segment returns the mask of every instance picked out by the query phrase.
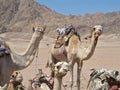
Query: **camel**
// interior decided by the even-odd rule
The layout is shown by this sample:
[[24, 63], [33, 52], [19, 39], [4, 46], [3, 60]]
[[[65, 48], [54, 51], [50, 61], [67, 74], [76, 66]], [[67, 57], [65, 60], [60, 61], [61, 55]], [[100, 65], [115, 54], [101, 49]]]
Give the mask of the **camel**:
[[118, 89], [120, 86], [120, 75], [118, 71], [114, 70], [109, 70], [105, 69], [95, 70], [95, 68], [91, 74], [90, 73], [90, 78], [87, 86], [87, 90], [118, 90]]
[[65, 62], [59, 62], [55, 64], [53, 68], [54, 74], [55, 75], [54, 78], [54, 82], [53, 89], [49, 87], [49, 86], [46, 82], [42, 82], [39, 88], [33, 88], [32, 86], [32, 82], [30, 79], [29, 82], [28, 89], [26, 90], [61, 90], [62, 80], [62, 79], [67, 73], [69, 69], [69, 64]]
[[66, 75], [69, 70], [69, 64], [65, 62], [59, 62], [57, 63], [56, 63], [53, 70], [54, 72], [54, 83], [53, 90], [61, 90], [62, 80], [62, 78]]
[[[75, 34], [77, 33], [68, 36], [69, 38], [67, 42], [68, 42], [66, 46], [66, 44], [64, 44], [60, 47], [58, 48], [53, 47], [56, 45], [53, 45], [51, 52], [50, 58], [47, 63], [47, 66], [52, 67], [53, 64], [55, 64], [60, 61], [65, 61], [69, 63], [70, 67], [70, 85], [69, 83], [70, 90], [72, 90], [73, 82], [73, 68], [75, 63], [77, 63], [77, 81], [76, 81], [78, 90], [80, 90], [80, 75], [83, 65], [83, 61], [88, 60], [93, 54], [95, 50], [98, 40], [99, 37], [102, 33], [102, 27], [101, 25], [97, 25], [93, 27], [92, 28], [91, 35], [86, 39], [91, 40], [87, 43], [87, 47], [83, 45], [83, 44], [80, 39], [79, 35]], [[71, 28], [71, 29], [75, 29], [73, 28], [75, 27]]]
[[9, 84], [7, 90], [25, 90], [24, 86], [22, 85], [23, 77], [21, 73], [19, 72], [15, 72], [11, 75]]
[[45, 29], [45, 27], [33, 27], [34, 32], [31, 40], [27, 48], [24, 52], [20, 53], [18, 53], [11, 49], [9, 45], [5, 42], [4, 44], [6, 48], [9, 52], [10, 54], [5, 55], [2, 57], [0, 57], [0, 85], [8, 84], [9, 80], [10, 80], [10, 76], [11, 76], [13, 72], [19, 70], [24, 69], [30, 65], [34, 59], [36, 51], [38, 50], [39, 44], [41, 40], [43, 37]]

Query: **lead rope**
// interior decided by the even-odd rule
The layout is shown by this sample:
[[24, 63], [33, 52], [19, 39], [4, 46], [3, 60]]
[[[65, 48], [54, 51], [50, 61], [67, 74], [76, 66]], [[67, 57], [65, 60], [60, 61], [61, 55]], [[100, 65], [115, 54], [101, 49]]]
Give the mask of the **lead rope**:
[[37, 63], [39, 51], [39, 46], [37, 50], [36, 49], [35, 61], [35, 76], [38, 72], [38, 70]]

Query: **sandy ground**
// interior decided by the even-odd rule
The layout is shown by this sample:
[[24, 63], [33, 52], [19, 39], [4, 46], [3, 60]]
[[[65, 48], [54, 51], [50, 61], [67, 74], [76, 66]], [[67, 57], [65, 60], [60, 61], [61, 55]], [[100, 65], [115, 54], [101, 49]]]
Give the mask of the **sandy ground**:
[[[81, 90], [85, 90], [86, 86], [88, 82], [90, 73], [91, 73], [90, 69], [93, 68], [98, 69], [105, 68], [110, 69], [114, 69], [120, 71], [120, 61], [119, 63], [120, 57], [120, 40], [119, 40], [115, 38], [110, 39], [106, 38], [104, 40], [104, 36], [102, 36], [99, 40], [95, 51], [94, 54], [89, 60], [85, 61], [84, 62], [84, 63], [81, 76]], [[50, 38], [46, 37], [44, 37], [44, 39], [40, 42], [39, 49], [39, 54], [38, 58], [35, 58], [35, 59], [30, 66], [23, 70], [20, 71], [22, 72], [24, 79], [23, 83], [26, 87], [27, 86], [28, 80], [33, 78], [35, 75], [37, 68], [42, 68], [44, 73], [47, 73], [45, 74], [50, 75], [50, 70], [47, 68], [45, 68], [45, 65], [48, 59], [48, 56], [50, 52], [51, 45], [54, 40]], [[18, 52], [22, 52], [26, 49], [27, 45], [28, 47], [29, 39], [21, 39], [20, 36], [18, 40], [18, 38], [13, 38], [8, 40], [8, 42], [13, 49]], [[63, 77], [64, 82], [68, 82], [69, 78], [69, 77], [68, 73], [67, 75], [64, 79]], [[76, 66], [75, 64], [74, 73], [74, 79], [76, 82]], [[74, 87], [74, 90], [76, 90], [76, 87]], [[49, 46], [46, 45], [49, 44]], [[62, 90], [64, 90], [63, 88]]]

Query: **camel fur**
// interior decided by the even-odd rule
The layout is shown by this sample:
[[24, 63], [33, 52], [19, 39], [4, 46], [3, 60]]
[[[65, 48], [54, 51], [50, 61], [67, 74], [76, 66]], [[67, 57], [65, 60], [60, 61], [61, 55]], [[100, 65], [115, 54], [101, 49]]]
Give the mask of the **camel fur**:
[[6, 48], [9, 52], [10, 54], [2, 56], [1, 58], [0, 56], [0, 85], [3, 85], [9, 82], [10, 78], [10, 77], [14, 71], [24, 69], [30, 65], [34, 59], [36, 51], [38, 50], [39, 44], [41, 40], [43, 37], [45, 29], [45, 27], [33, 27], [34, 32], [31, 40], [27, 48], [24, 52], [20, 53], [18, 53], [12, 50], [10, 46], [5, 42], [5, 44], [4, 44]]
[[61, 90], [62, 80], [62, 78], [66, 75], [69, 70], [69, 64], [65, 62], [60, 62], [56, 63], [53, 70], [54, 70], [54, 76], [55, 74], [54, 79], [54, 83], [53, 90]]
[[69, 39], [67, 40], [69, 40], [67, 45], [63, 45], [59, 48], [55, 48], [53, 44], [53, 46], [51, 52], [50, 58], [47, 64], [50, 67], [52, 67], [52, 65], [58, 63], [56, 62], [64, 61], [68, 62], [70, 66], [70, 85], [69, 83], [70, 90], [72, 90], [73, 82], [73, 68], [75, 63], [77, 63], [77, 82], [76, 80], [77, 84], [77, 90], [80, 90], [80, 75], [83, 65], [83, 61], [88, 60], [93, 54], [95, 50], [98, 40], [99, 37], [102, 33], [102, 27], [101, 25], [97, 25], [93, 27], [92, 28], [91, 33], [88, 40], [90, 41], [87, 43], [87, 47], [83, 45], [83, 44], [80, 39], [80, 37], [76, 34], [71, 35]]

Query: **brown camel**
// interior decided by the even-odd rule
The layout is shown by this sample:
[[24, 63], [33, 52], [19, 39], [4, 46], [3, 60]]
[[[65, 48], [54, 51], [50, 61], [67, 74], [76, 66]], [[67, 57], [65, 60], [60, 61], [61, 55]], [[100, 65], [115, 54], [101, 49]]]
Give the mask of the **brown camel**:
[[52, 48], [50, 57], [51, 57], [49, 61], [48, 60], [48, 64], [51, 68], [51, 65], [56, 63], [60, 61], [64, 61], [69, 62], [70, 66], [70, 86], [69, 84], [70, 90], [72, 90], [73, 82], [73, 68], [75, 63], [77, 63], [77, 85], [78, 89], [76, 90], [80, 90], [80, 75], [83, 64], [83, 61], [88, 60], [93, 54], [95, 50], [95, 46], [96, 47], [99, 36], [102, 34], [102, 27], [101, 25], [97, 25], [93, 27], [91, 33], [91, 35], [89, 37], [90, 42], [86, 45], [88, 45], [87, 47], [83, 45], [81, 41], [79, 36], [76, 34], [71, 35], [68, 40], [69, 40], [67, 45], [63, 45], [59, 48], [55, 48], [53, 44], [53, 47]]
[[27, 67], [31, 64], [34, 59], [36, 51], [38, 50], [39, 44], [41, 40], [43, 37], [45, 28], [43, 27], [33, 27], [34, 32], [31, 40], [26, 50], [22, 53], [18, 53], [12, 50], [6, 42], [5, 45], [5, 46], [8, 50], [10, 54], [6, 55], [0, 57], [0, 85], [3, 85], [9, 82], [10, 78], [10, 77], [14, 71], [23, 69]]

